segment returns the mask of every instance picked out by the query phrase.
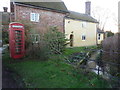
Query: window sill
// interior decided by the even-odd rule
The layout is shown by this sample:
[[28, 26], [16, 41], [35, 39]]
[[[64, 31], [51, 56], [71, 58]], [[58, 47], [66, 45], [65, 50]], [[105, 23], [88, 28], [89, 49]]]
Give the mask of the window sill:
[[38, 23], [40, 21], [32, 21], [30, 22]]
[[81, 41], [85, 41], [87, 40], [83, 40]]

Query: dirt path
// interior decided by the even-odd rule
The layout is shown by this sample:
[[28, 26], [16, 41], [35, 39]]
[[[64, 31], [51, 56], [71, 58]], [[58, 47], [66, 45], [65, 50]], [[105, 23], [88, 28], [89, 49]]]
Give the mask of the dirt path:
[[94, 52], [91, 56], [90, 59], [95, 60], [98, 54], [98, 51]]
[[[2, 81], [1, 79], [2, 83], [2, 88], [23, 88], [23, 85], [20, 81], [19, 75], [18, 77], [15, 72], [12, 71], [8, 68], [2, 64], [1, 67], [2, 65], [1, 69], [2, 67], [1, 71], [2, 69]], [[2, 59], [2, 47], [0, 47], [0, 56], [1, 64], [3, 60]], [[15, 81], [15, 79], [16, 79], [16, 80]]]
[[14, 72], [11, 71], [4, 67], [2, 69], [2, 88], [21, 88], [23, 87], [18, 84], [18, 83], [13, 77]]

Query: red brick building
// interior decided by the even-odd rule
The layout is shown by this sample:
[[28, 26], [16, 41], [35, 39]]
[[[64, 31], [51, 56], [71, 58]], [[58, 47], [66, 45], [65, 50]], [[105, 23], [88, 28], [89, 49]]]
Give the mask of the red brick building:
[[17, 0], [13, 1], [15, 2], [11, 2], [11, 9], [12, 17], [12, 21], [16, 21], [23, 20], [30, 21], [30, 22], [35, 24], [36, 26], [36, 33], [44, 32], [45, 31], [51, 26], [55, 26], [62, 32], [64, 32], [64, 18], [68, 13], [68, 11], [64, 3], [65, 2], [63, 2], [60, 0], [57, 2], [17, 2]]

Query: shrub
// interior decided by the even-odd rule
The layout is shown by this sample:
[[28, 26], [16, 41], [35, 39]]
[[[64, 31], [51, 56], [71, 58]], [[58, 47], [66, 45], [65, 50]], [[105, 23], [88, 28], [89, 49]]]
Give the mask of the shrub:
[[[64, 33], [58, 31], [57, 27], [51, 27], [46, 33], [42, 34], [42, 33], [38, 35], [39, 34], [35, 33], [30, 39], [32, 41], [30, 45], [29, 46], [29, 47], [26, 52], [27, 52], [27, 56], [32, 56], [32, 58], [36, 58], [40, 60], [47, 60], [51, 55], [52, 54], [61, 54], [65, 49], [65, 45], [66, 41]], [[35, 34], [36, 35], [37, 34], [38, 36], [36, 41], [35, 37], [36, 38]]]
[[8, 44], [9, 42], [9, 36], [8, 31], [4, 31], [4, 29], [2, 32], [3, 44]]
[[45, 44], [43, 43], [33, 43], [31, 44], [30, 44], [26, 52], [27, 52], [26, 55], [31, 58], [38, 59], [42, 61], [47, 60], [49, 58], [48, 55], [48, 51], [49, 53], [48, 49], [47, 49]]
[[61, 54], [65, 49], [66, 44], [65, 44], [67, 40], [66, 38], [65, 40], [65, 34], [61, 32], [58, 31], [57, 27], [51, 27], [48, 32], [44, 34], [44, 39], [46, 43], [47, 47], [50, 51], [51, 53], [56, 54]]
[[107, 37], [110, 37], [114, 35], [115, 34], [110, 31], [106, 31], [107, 35]]

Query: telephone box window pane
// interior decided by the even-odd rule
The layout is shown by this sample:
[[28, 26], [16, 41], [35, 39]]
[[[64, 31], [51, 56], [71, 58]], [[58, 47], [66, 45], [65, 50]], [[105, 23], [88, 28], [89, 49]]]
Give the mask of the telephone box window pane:
[[21, 39], [21, 37], [17, 37], [14, 39]]
[[21, 33], [22, 31], [15, 30], [15, 33]]
[[21, 43], [22, 41], [22, 31], [16, 30], [15, 31], [15, 42], [16, 40], [15, 46], [16, 44], [15, 48], [16, 54], [20, 54], [22, 46], [18, 46], [23, 44]]
[[15, 39], [21, 39], [22, 37], [22, 32], [21, 34], [22, 31], [15, 30]]
[[21, 42], [23, 40], [16, 40], [16, 42]]
[[16, 48], [21, 48], [23, 46], [16, 46]]
[[16, 36], [22, 36], [22, 34], [16, 34]]
[[16, 35], [16, 37], [21, 37], [23, 35]]
[[21, 36], [16, 36], [16, 38], [19, 37], [21, 38]]
[[16, 45], [22, 45], [22, 43], [16, 43]]
[[18, 53], [18, 55], [22, 53], [20, 52], [16, 52], [17, 55]]
[[16, 49], [16, 53], [19, 52], [21, 52], [21, 49], [17, 48]]

